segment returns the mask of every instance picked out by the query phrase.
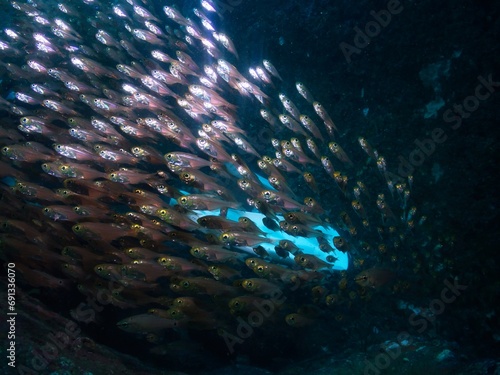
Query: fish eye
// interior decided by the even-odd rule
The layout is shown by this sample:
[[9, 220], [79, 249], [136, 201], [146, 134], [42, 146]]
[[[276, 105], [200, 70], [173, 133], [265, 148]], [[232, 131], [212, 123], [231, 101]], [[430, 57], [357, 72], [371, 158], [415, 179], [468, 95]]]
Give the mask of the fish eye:
[[264, 267], [262, 266], [258, 266], [257, 269], [260, 273], [261, 272], [264, 270]]
[[246, 285], [248, 286], [246, 287], [252, 287], [253, 286], [253, 282], [251, 281], [247, 281]]
[[188, 178], [191, 176], [187, 173], [186, 173], [182, 176], [187, 179]]
[[75, 231], [80, 231], [81, 229], [82, 228], [78, 225], [77, 225], [73, 227]]
[[102, 266], [97, 266], [96, 269], [98, 271], [102, 271], [103, 270]]
[[300, 259], [301, 262], [305, 262], [306, 260], [306, 258], [302, 257]]
[[198, 254], [200, 253], [200, 250], [198, 249], [193, 249], [193, 253]]
[[183, 203], [186, 203], [187, 202], [187, 198], [185, 197], [183, 197], [179, 200]]
[[78, 284], [77, 287], [77, 289], [81, 291], [85, 290], [85, 288], [82, 284]]
[[241, 304], [237, 301], [236, 300], [233, 304], [233, 307], [239, 307], [240, 305]]
[[225, 234], [221, 236], [223, 237], [222, 238], [225, 240], [226, 240], [230, 237], [226, 234]]
[[4, 152], [8, 152], [9, 151], [9, 147], [3, 147], [2, 150]]
[[182, 285], [184, 288], [188, 288], [190, 285], [189, 281], [184, 281], [183, 283], [182, 281]]
[[166, 210], [164, 209], [162, 209], [157, 212], [161, 215], [165, 215], [166, 214]]
[[159, 261], [160, 264], [166, 264], [167, 263], [167, 259], [165, 258], [160, 258]]
[[50, 212], [50, 209], [49, 208], [45, 208], [42, 210], [46, 213]]

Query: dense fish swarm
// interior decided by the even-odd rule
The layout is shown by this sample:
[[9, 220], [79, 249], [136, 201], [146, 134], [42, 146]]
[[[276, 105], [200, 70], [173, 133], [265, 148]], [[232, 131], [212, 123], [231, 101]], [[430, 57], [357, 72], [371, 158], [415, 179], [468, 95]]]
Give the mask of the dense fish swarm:
[[[320, 103], [302, 82], [288, 82], [269, 61], [241, 62], [231, 38], [217, 29], [222, 20], [208, 0], [184, 16], [173, 6], [154, 6], [148, 1], [113, 2], [76, 0], [65, 3], [41, 1], [12, 1], [12, 17], [0, 38], [1, 67], [6, 72], [0, 108], [4, 116], [0, 127], [1, 229], [2, 258], [15, 263], [23, 285], [56, 290], [61, 296], [80, 293], [83, 299], [108, 293], [106, 310], [119, 310], [113, 323], [131, 335], [147, 341], [152, 354], [162, 356], [172, 352], [172, 342], [205, 332], [231, 353], [246, 344], [236, 327], [243, 321], [271, 332], [344, 321], [383, 287], [391, 294], [406, 290], [408, 283], [397, 276], [402, 268], [417, 272], [422, 263], [418, 252], [404, 260], [402, 248], [411, 249], [422, 239], [414, 230], [425, 220], [411, 201], [413, 177], [399, 177], [388, 172], [386, 159], [364, 138], [357, 139], [359, 149], [346, 148], [341, 121], [332, 120], [330, 103]], [[349, 270], [334, 271], [337, 256], [348, 254]], [[298, 238], [305, 238], [319, 251], [314, 254], [298, 246]], [[323, 233], [333, 227], [339, 233], [331, 238]], [[77, 309], [72, 318], [80, 320]]]

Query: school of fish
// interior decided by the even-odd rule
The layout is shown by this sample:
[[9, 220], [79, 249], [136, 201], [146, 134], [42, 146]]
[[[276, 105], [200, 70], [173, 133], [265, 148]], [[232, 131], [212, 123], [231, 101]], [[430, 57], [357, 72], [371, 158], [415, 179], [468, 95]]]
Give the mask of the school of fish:
[[[274, 309], [272, 323], [293, 329], [314, 324], [322, 319], [342, 321], [355, 306], [386, 286], [399, 291], [408, 286], [398, 281], [397, 270], [404, 266], [418, 267], [418, 260], [401, 260], [401, 250], [417, 237], [413, 233], [424, 220], [412, 201], [413, 177], [397, 178], [388, 171], [386, 158], [361, 135], [357, 139], [363, 159], [353, 158], [340, 119], [333, 120], [335, 104], [315, 97], [304, 83], [287, 80], [269, 60], [242, 62], [232, 39], [217, 28], [222, 22], [216, 4], [203, 0], [186, 15], [170, 2], [157, 6], [145, 0], [116, 1], [80, 0], [60, 2], [35, 1], [10, 1], [13, 16], [0, 35], [0, 65], [3, 89], [0, 101], [0, 177], [1, 181], [0, 240], [2, 259], [15, 262], [23, 284], [96, 298], [103, 290], [109, 292], [109, 308], [122, 309], [127, 317], [114, 323], [117, 327], [150, 343], [152, 353], [163, 353], [169, 330], [216, 331], [222, 340], [230, 340], [238, 317], [246, 317], [268, 301], [286, 300], [282, 307]], [[265, 228], [314, 241], [326, 256], [326, 261], [302, 251], [293, 241], [276, 238], [261, 231]], [[334, 249], [349, 255], [349, 270], [340, 272], [332, 270]], [[243, 216], [234, 221], [226, 216], [232, 209], [264, 214], [262, 223]], [[323, 237], [320, 227], [333, 227], [340, 234], [331, 241]], [[274, 252], [267, 251], [261, 244], [272, 244]], [[212, 212], [199, 216], [200, 209]]]

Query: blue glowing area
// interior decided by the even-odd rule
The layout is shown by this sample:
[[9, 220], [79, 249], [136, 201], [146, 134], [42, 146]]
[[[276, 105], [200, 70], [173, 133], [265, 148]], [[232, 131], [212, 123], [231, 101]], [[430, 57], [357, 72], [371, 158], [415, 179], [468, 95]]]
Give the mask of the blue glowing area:
[[16, 180], [12, 177], [9, 176], [2, 178], [0, 181], [10, 187], [12, 187], [16, 184]]
[[[338, 232], [334, 229], [330, 227], [318, 226], [312, 228], [322, 232], [325, 239], [331, 244], [335, 251], [327, 253], [321, 251], [318, 245], [317, 239], [313, 237], [309, 238], [292, 236], [282, 231], [274, 231], [264, 226], [262, 220], [266, 216], [258, 212], [252, 212], [232, 209], [228, 209], [226, 218], [237, 222], [240, 217], [246, 217], [252, 220], [265, 235], [262, 239], [274, 239], [276, 243], [281, 240], [288, 240], [294, 243], [305, 254], [313, 255], [325, 262], [332, 264], [332, 267], [326, 267], [322, 270], [339, 270], [337, 271], [347, 270], [348, 266], [348, 258], [347, 254], [340, 251], [333, 246], [333, 237], [339, 236]], [[266, 249], [270, 256], [283, 262], [290, 264], [295, 264], [292, 254], [286, 259], [280, 258], [275, 251], [275, 244], [264, 242], [259, 244]], [[191, 216], [194, 221], [202, 216], [213, 215], [219, 215], [220, 210], [193, 210]], [[238, 247], [238, 248], [251, 254], [255, 254], [251, 247]], [[333, 262], [328, 261], [331, 256], [337, 259]], [[283, 216], [277, 215], [280, 220], [283, 220]]]

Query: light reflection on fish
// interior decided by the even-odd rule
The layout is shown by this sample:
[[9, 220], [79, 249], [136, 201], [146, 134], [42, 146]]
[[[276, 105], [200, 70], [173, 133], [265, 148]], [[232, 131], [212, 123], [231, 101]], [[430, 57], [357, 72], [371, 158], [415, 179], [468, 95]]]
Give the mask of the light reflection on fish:
[[[111, 292], [110, 303], [130, 316], [117, 322], [117, 327], [132, 334], [165, 339], [167, 330], [217, 330], [235, 325], [235, 317], [244, 316], [275, 297], [283, 295], [295, 310], [275, 308], [273, 325], [304, 327], [314, 324], [317, 310], [329, 312], [332, 306], [344, 305], [354, 309], [361, 299], [394, 278], [392, 272], [371, 267], [353, 277], [340, 276], [332, 269], [347, 268], [348, 257], [356, 267], [378, 263], [378, 256], [394, 257], [419, 221], [411, 191], [413, 177], [400, 181], [389, 179], [389, 159], [379, 155], [366, 138], [355, 135], [368, 161], [355, 159], [356, 153], [311, 89], [287, 76], [266, 58], [244, 73], [234, 41], [216, 27], [212, 13], [222, 15], [219, 7], [205, 0], [188, 15], [169, 5], [159, 12], [148, 3], [94, 1], [92, 6], [11, 1], [17, 24], [6, 27], [0, 45], [1, 66], [16, 84], [0, 97], [0, 112], [10, 115], [0, 126], [1, 213], [7, 218], [0, 229], [0, 243], [21, 273], [24, 285], [81, 293], [86, 298], [95, 298], [108, 288], [107, 282], [117, 283], [121, 290]], [[246, 213], [234, 217], [238, 209]]]

